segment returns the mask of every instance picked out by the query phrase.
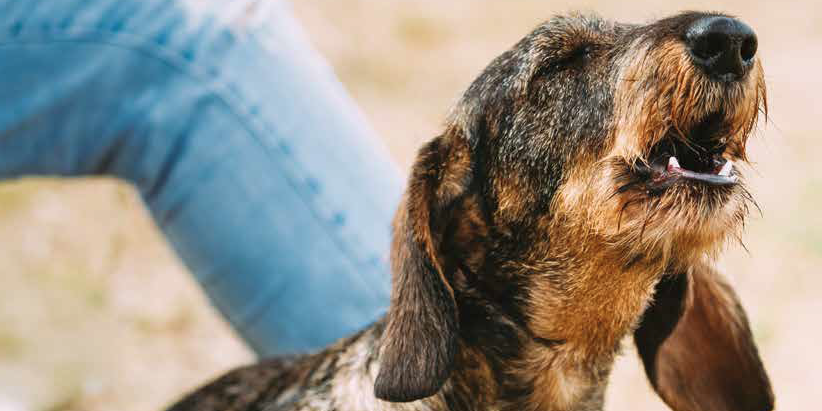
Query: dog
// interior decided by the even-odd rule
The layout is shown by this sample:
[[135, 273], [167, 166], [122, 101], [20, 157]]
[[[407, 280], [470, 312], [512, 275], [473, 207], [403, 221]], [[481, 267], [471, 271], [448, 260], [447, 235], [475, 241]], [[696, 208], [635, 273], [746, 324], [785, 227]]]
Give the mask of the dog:
[[725, 244], [738, 240], [746, 217], [755, 203], [745, 186], [741, 168], [747, 162], [746, 143], [762, 116], [767, 117], [766, 89], [754, 31], [739, 20], [721, 13], [684, 12], [646, 25], [621, 24], [590, 15], [573, 14], [551, 18], [491, 63], [471, 85], [450, 115], [443, 133], [421, 147], [410, 174], [407, 189], [395, 218], [392, 245], [392, 301], [386, 318], [314, 355], [273, 359], [229, 372], [170, 407], [171, 411], [282, 410], [439, 410], [600, 411], [609, 375], [624, 336], [632, 335], [652, 387], [674, 411], [766, 411], [774, 408], [774, 396], [742, 307], [733, 290], [713, 266]]

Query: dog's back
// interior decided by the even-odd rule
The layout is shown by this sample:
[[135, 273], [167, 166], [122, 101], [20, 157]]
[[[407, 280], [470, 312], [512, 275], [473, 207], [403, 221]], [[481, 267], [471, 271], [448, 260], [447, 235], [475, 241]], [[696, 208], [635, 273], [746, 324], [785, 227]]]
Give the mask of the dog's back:
[[351, 337], [343, 339], [334, 345], [316, 354], [268, 359], [259, 363], [235, 369], [200, 388], [171, 407], [167, 411], [220, 411], [261, 410], [272, 411], [345, 410], [381, 410], [380, 403], [387, 404], [365, 393], [371, 392], [376, 374], [376, 347], [383, 329], [382, 322], [378, 322], [367, 329]]
[[209, 383], [170, 407], [168, 411], [184, 411], [199, 410], [203, 411], [261, 409], [268, 403], [276, 403], [281, 394], [293, 385], [297, 384], [299, 365], [311, 360], [311, 356], [279, 358], [272, 359], [255, 364], [238, 368]]

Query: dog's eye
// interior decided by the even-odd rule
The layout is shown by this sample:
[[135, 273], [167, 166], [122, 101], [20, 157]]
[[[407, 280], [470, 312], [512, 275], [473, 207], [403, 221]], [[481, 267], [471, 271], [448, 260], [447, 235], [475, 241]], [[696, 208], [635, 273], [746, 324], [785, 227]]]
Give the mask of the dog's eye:
[[559, 55], [553, 59], [549, 60], [540, 67], [536, 74], [532, 79], [532, 82], [539, 82], [548, 80], [558, 73], [569, 71], [578, 72], [586, 66], [596, 52], [596, 46], [589, 43], [583, 43]]
[[575, 48], [568, 54], [564, 60], [566, 64], [579, 64], [587, 62], [590, 59], [594, 49], [591, 44], [581, 44]]

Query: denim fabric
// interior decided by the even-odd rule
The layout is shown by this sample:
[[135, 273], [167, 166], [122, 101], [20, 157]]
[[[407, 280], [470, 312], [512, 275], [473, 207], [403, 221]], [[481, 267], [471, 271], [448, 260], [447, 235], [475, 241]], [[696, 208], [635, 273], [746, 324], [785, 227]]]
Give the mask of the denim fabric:
[[222, 313], [261, 356], [315, 349], [367, 325], [383, 313], [388, 304], [390, 280], [387, 265], [390, 220], [402, 190], [400, 174], [327, 64], [313, 50], [286, 5], [279, 1], [81, 0], [0, 0], [0, 179], [29, 175], [114, 175], [134, 183], [167, 238]]

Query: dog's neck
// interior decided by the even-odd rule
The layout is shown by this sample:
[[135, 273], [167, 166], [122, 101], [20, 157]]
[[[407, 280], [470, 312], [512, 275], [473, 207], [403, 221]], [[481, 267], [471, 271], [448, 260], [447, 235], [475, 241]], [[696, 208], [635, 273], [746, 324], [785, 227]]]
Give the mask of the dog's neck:
[[[468, 410], [585, 411], [601, 409], [606, 382], [621, 340], [633, 329], [651, 297], [656, 283], [666, 269], [658, 257], [640, 257], [625, 265], [623, 250], [605, 246], [603, 239], [568, 231], [566, 240], [555, 235], [550, 241], [533, 230], [513, 230], [520, 238], [505, 238], [503, 233], [488, 231], [487, 242], [477, 244], [459, 236], [468, 230], [456, 229], [448, 254], [463, 257], [449, 264], [459, 323], [459, 346], [449, 378], [435, 395], [412, 403], [394, 403], [381, 401], [362, 392], [370, 392], [380, 368], [378, 351], [384, 324], [380, 321], [347, 348], [340, 363], [351, 364], [348, 372], [340, 372], [334, 395], [341, 398], [337, 404], [355, 404], [359, 410]], [[506, 256], [507, 261], [495, 261], [494, 255]], [[517, 248], [520, 243], [532, 245], [528, 250]], [[531, 232], [534, 238], [521, 238]]]
[[[630, 272], [606, 273], [600, 265], [567, 259], [565, 263], [582, 271], [564, 274], [571, 278], [591, 278], [586, 284], [577, 284], [578, 292], [589, 298], [599, 299], [607, 313], [574, 313], [579, 307], [562, 301], [579, 301], [577, 294], [568, 299], [554, 292], [555, 303], [538, 307], [529, 302], [529, 315], [525, 316], [503, 302], [483, 300], [475, 288], [456, 288], [456, 296], [460, 312], [460, 346], [451, 376], [436, 395], [411, 403], [394, 403], [382, 401], [364, 393], [372, 392], [372, 387], [380, 366], [377, 352], [384, 324], [379, 322], [363, 333], [341, 344], [338, 359], [333, 362], [342, 365], [334, 374], [334, 382], [329, 386], [339, 410], [411, 410], [450, 411], [467, 410], [565, 410], [601, 410], [606, 382], [620, 341], [632, 328], [651, 294], [654, 280], [648, 278], [645, 292], [628, 297], [621, 290], [633, 287], [607, 282], [606, 278], [624, 281], [632, 277], [651, 277], [649, 264], [637, 264]], [[627, 305], [636, 315], [614, 320], [614, 305]], [[597, 282], [612, 288], [601, 295], [591, 286]], [[550, 309], [560, 314], [547, 315], [539, 311]], [[606, 316], [612, 327], [603, 327]], [[580, 319], [571, 319], [570, 315], [578, 315]]]
[[[471, 404], [485, 404], [478, 409], [521, 410], [601, 410], [607, 379], [621, 341], [634, 329], [653, 294], [655, 284], [665, 272], [668, 263], [658, 256], [641, 256], [625, 265], [624, 250], [607, 247], [601, 238], [570, 233], [574, 238], [566, 240], [554, 237], [554, 242], [542, 242], [542, 249], [524, 251], [515, 262], [490, 262], [493, 273], [464, 265], [454, 280], [460, 323], [460, 350], [454, 371], [439, 396], [452, 399], [445, 403], [460, 403], [455, 399], [468, 398]], [[540, 241], [526, 241], [534, 245]]]
[[464, 355], [452, 381], [468, 380], [464, 385], [477, 384], [469, 380], [480, 376], [476, 370], [491, 369], [491, 383], [496, 387], [496, 398], [489, 400], [490, 409], [531, 410], [592, 410], [601, 409], [607, 379], [621, 341], [635, 326], [652, 295], [654, 284], [663, 272], [652, 265], [639, 264], [633, 269], [622, 272], [614, 272], [588, 260], [571, 277], [589, 280], [568, 285], [565, 291], [532, 290], [540, 297], [528, 302], [527, 315], [523, 324], [514, 317], [490, 314], [484, 323], [466, 327], [465, 320], [461, 320], [461, 335], [466, 344], [472, 343], [473, 349]]

